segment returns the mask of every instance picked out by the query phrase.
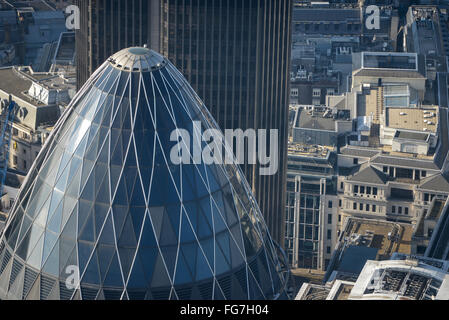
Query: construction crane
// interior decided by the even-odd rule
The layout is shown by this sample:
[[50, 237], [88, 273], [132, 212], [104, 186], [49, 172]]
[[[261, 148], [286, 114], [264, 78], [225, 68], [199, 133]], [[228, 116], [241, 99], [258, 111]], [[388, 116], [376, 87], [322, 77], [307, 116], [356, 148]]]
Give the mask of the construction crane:
[[3, 108], [1, 116], [1, 122], [2, 124], [0, 140], [0, 197], [3, 196], [3, 191], [5, 183], [7, 172], [8, 163], [10, 146], [12, 134], [12, 126], [15, 108], [15, 104], [12, 100], [11, 96], [9, 96], [9, 101], [4, 105], [2, 105]]

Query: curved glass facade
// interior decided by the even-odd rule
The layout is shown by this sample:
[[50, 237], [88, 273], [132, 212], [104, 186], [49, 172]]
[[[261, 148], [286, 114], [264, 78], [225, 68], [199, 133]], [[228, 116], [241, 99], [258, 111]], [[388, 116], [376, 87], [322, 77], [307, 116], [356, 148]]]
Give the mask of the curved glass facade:
[[170, 161], [170, 152], [175, 142], [170, 140], [170, 134], [177, 129], [185, 129], [194, 137], [192, 122], [200, 121], [204, 130], [218, 127], [204, 105], [178, 70], [162, 56], [146, 48], [129, 48], [116, 53], [96, 71], [76, 96], [48, 139], [25, 181], [12, 210], [0, 243], [0, 299], [274, 299], [283, 294], [285, 283], [280, 260], [257, 205], [242, 173], [236, 165], [174, 164]]

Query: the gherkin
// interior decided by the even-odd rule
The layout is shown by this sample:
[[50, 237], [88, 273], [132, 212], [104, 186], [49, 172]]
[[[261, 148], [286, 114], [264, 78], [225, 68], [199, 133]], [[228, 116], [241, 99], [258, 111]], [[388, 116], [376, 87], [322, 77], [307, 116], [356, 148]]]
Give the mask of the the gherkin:
[[[282, 262], [244, 177], [236, 165], [174, 164], [170, 161], [170, 133], [179, 127], [193, 132], [192, 121], [201, 121], [203, 129], [216, 128], [216, 124], [205, 107], [178, 70], [162, 56], [146, 48], [129, 48], [116, 53], [98, 69], [76, 96], [48, 139], [25, 181], [12, 210], [0, 243], [0, 299], [272, 299], [284, 296], [285, 279]], [[79, 269], [79, 281], [75, 278]]]

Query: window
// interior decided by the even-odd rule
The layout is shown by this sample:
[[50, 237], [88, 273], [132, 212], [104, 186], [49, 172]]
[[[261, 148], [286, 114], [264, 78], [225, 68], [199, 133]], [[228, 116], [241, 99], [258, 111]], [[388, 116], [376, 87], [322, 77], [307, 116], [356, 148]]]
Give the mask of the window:
[[342, 181], [340, 184], [340, 189], [343, 189], [344, 188], [344, 184]]
[[338, 215], [338, 222], [341, 222], [342, 218], [342, 216], [340, 215]]
[[291, 96], [294, 97], [298, 97], [299, 93], [298, 88], [292, 88], [291, 91]]
[[359, 186], [358, 185], [354, 185], [353, 187], [354, 193], [358, 193], [359, 191]]
[[402, 207], [398, 207], [398, 214], [402, 214]]
[[13, 158], [13, 164], [16, 165], [17, 165], [18, 160], [17, 156], [14, 155]]
[[396, 207], [394, 206], [392, 206], [392, 213], [395, 213], [396, 211]]
[[407, 207], [405, 207], [404, 210], [405, 215], [408, 215], [409, 213], [409, 208]]
[[360, 186], [360, 193], [363, 194], [365, 193], [365, 187], [364, 186]]
[[313, 91], [313, 97], [320, 97], [321, 95], [321, 89], [319, 88], [314, 88]]
[[377, 205], [372, 205], [372, 212], [376, 212], [376, 208], [377, 210], [376, 206]]
[[363, 208], [363, 204], [361, 202], [359, 205], [359, 208], [362, 212]]
[[373, 195], [377, 195], [378, 194], [378, 190], [377, 187], [373, 187]]
[[369, 212], [370, 210], [370, 205], [368, 204], [366, 204], [366, 211]]
[[332, 239], [332, 230], [328, 229], [330, 230], [327, 230], [327, 239], [330, 240]]
[[383, 166], [383, 171], [384, 173], [388, 173], [388, 167], [387, 166]]
[[332, 224], [332, 214], [328, 214], [328, 224]]
[[421, 171], [421, 175], [423, 178], [426, 177], [426, 171]]
[[358, 158], [354, 158], [353, 160], [353, 164], [356, 165], [358, 165]]
[[332, 208], [333, 207], [333, 203], [334, 202], [330, 201], [328, 203], [328, 208]]
[[27, 168], [27, 162], [25, 159], [23, 162], [24, 169], [26, 170]]
[[371, 187], [367, 187], [366, 189], [366, 193], [369, 194], [371, 194], [371, 190], [372, 188]]
[[331, 252], [331, 248], [329, 245], [327, 248], [327, 254], [330, 254]]
[[353, 210], [356, 210], [357, 209], [357, 205], [354, 201], [353, 206]]
[[341, 209], [342, 205], [342, 201], [343, 200], [339, 199], [339, 206]]

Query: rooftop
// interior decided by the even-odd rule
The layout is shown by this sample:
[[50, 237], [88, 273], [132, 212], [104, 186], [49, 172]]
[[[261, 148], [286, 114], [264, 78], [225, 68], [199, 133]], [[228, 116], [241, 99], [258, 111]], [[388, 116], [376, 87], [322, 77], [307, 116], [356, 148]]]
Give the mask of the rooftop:
[[330, 147], [326, 146], [318, 146], [306, 145], [301, 143], [297, 143], [289, 142], [288, 147], [288, 155], [291, 156], [308, 157], [319, 158], [324, 160], [328, 159], [331, 152], [335, 151], [335, 148]]
[[303, 284], [296, 297], [295, 300], [347, 300], [349, 296], [354, 285], [354, 282], [337, 280], [332, 283], [320, 284], [321, 285], [310, 283], [303, 283]]
[[389, 52], [391, 53], [377, 52], [362, 52], [362, 53], [353, 53], [353, 64], [354, 76], [376, 77], [383, 78], [391, 78], [424, 79], [426, 78], [425, 61], [424, 57], [425, 56], [407, 53], [397, 53]]
[[369, 158], [373, 157], [381, 152], [381, 150], [375, 149], [374, 148], [358, 147], [344, 146], [346, 147], [341, 148], [340, 151], [341, 154], [346, 155], [357, 157], [364, 157]]
[[417, 168], [433, 170], [440, 170], [440, 168], [434, 161], [430, 160], [422, 159], [411, 157], [406, 157], [407, 153], [401, 153], [401, 157], [397, 156], [381, 155], [377, 156], [372, 159], [372, 164], [385, 165], [389, 165], [398, 167], [409, 168]]
[[371, 68], [378, 69], [382, 69], [409, 70], [418, 71], [418, 58], [417, 54], [413, 53], [404, 53], [382, 52], [362, 52], [362, 66], [360, 67], [367, 69]]
[[328, 287], [323, 285], [316, 284], [304, 283], [297, 295], [295, 299], [296, 300], [325, 300], [328, 295], [329, 295], [331, 288]]
[[423, 181], [419, 187], [420, 189], [425, 190], [434, 191], [445, 192], [449, 192], [449, 183], [448, 179], [445, 175], [439, 174], [432, 176], [423, 180]]
[[330, 114], [330, 116], [325, 116], [325, 113], [321, 111], [317, 111], [307, 110], [303, 108], [299, 108], [297, 115], [296, 123], [295, 128], [310, 129], [331, 131], [335, 131], [336, 129], [335, 125], [335, 121]]
[[0, 90], [6, 93], [6, 94], [10, 94], [36, 106], [43, 106], [43, 104], [32, 98], [28, 95], [26, 93], [32, 84], [32, 80], [22, 73], [16, 68], [12, 67], [8, 67], [4, 68], [0, 68], [0, 79], [3, 79], [0, 82]]
[[411, 43], [414, 45], [412, 49], [421, 54], [441, 55], [441, 46], [439, 45], [440, 33], [437, 25], [439, 21], [438, 7], [434, 6], [410, 6], [407, 15], [407, 21], [408, 25], [414, 24], [414, 28], [412, 28]]
[[348, 179], [352, 182], [360, 182], [378, 184], [384, 184], [386, 183], [388, 179], [386, 175], [382, 172], [371, 166], [367, 166], [367, 167], [359, 171], [353, 176]]
[[400, 139], [410, 140], [414, 140], [424, 142], [428, 141], [429, 137], [429, 134], [427, 133], [416, 132], [402, 131], [398, 130], [396, 133], [395, 138]]
[[340, 236], [340, 241], [329, 265], [325, 280], [329, 281], [332, 275], [332, 280], [336, 277], [339, 279], [338, 273], [356, 275], [362, 270], [363, 266], [367, 260], [383, 260], [388, 259], [396, 252], [407, 254], [411, 254], [411, 240], [413, 231], [413, 227], [408, 224], [403, 224], [385, 221], [364, 219], [349, 217], [346, 223], [345, 229]]
[[[448, 262], [439, 261], [431, 259], [410, 257], [407, 257], [385, 261], [368, 261], [353, 288], [348, 299], [371, 299], [394, 300], [447, 300], [449, 297], [449, 275], [447, 272]], [[437, 267], [437, 261], [441, 267]]]
[[121, 70], [137, 72], [140, 71], [153, 71], [159, 69], [167, 64], [167, 60], [159, 54], [154, 51], [144, 47], [133, 47], [124, 49], [116, 53], [107, 60], [116, 68]]
[[412, 108], [403, 108], [387, 107], [386, 110], [386, 122], [387, 126], [392, 128], [399, 129], [403, 129], [417, 131], [426, 131], [434, 133], [437, 131], [439, 119], [438, 111], [438, 107]]

